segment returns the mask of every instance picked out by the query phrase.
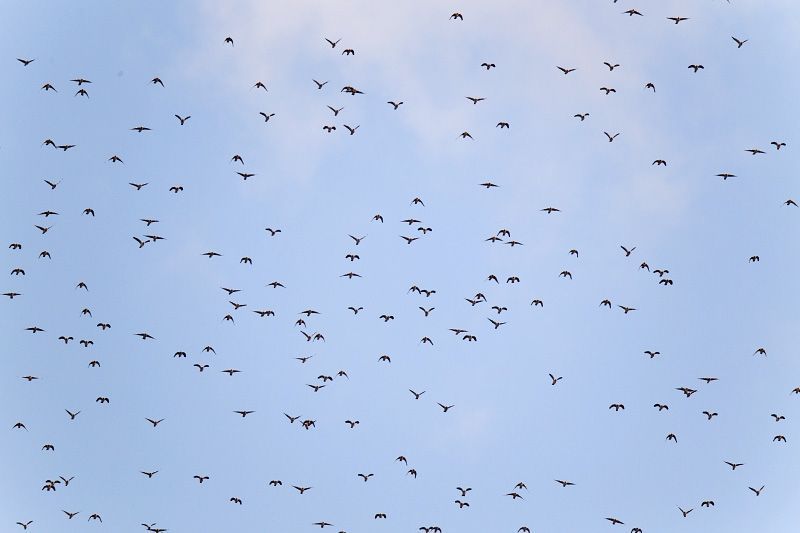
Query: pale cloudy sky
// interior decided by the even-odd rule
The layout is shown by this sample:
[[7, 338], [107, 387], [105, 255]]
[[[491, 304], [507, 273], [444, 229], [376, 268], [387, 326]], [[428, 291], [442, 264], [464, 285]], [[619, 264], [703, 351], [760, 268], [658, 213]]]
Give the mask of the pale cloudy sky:
[[[437, 524], [444, 531], [536, 531], [796, 531], [799, 466], [794, 442], [800, 373], [796, 358], [800, 210], [783, 202], [800, 198], [795, 151], [798, 81], [790, 59], [798, 55], [798, 8], [792, 1], [723, 0], [403, 3], [301, 0], [294, 2], [6, 2], [2, 26], [4, 127], [0, 128], [4, 240], [24, 247], [3, 252], [9, 274], [3, 291], [22, 294], [0, 302], [6, 355], [1, 362], [0, 411], [8, 429], [0, 445], [7, 459], [0, 488], [0, 520], [9, 532], [32, 519], [29, 531], [135, 531], [152, 522], [171, 531], [311, 531], [315, 521], [331, 522], [335, 531], [410, 531]], [[639, 267], [643, 263], [669, 270], [670, 287]], [[504, 228], [522, 247], [484, 241]], [[41, 486], [60, 475], [76, 479], [50, 493]], [[87, 78], [88, 98], [76, 95], [75, 77]], [[306, 386], [347, 370], [316, 393]], [[41, 144], [47, 139], [78, 146], [65, 152]], [[479, 340], [468, 344], [448, 328], [466, 329]], [[300, 331], [323, 332], [326, 341], [306, 342]], [[505, 496], [521, 480], [523, 501]], [[413, 285], [437, 291], [429, 297], [407, 291]], [[164, 236], [139, 248], [132, 237]], [[489, 300], [474, 306], [465, 301], [479, 291]], [[348, 84], [365, 92], [351, 97], [339, 90]], [[317, 420], [309, 432], [297, 426], [303, 418]], [[250, 311], [267, 309], [277, 316], [261, 318]], [[675, 388], [698, 389], [688, 400]], [[723, 461], [746, 463], [733, 472]], [[302, 496], [291, 485], [314, 487]], [[474, 488], [463, 499], [455, 486]], [[243, 420], [233, 410], [255, 410]], [[71, 522], [61, 511], [81, 511]], [[192, 116], [182, 127], [173, 115]], [[417, 402], [407, 389], [426, 392]], [[166, 421], [154, 429], [145, 417]], [[408, 246], [400, 235], [421, 237]], [[302, 416], [291, 425], [282, 413]], [[230, 298], [220, 287], [241, 289]], [[374, 473], [366, 484], [356, 474]]]

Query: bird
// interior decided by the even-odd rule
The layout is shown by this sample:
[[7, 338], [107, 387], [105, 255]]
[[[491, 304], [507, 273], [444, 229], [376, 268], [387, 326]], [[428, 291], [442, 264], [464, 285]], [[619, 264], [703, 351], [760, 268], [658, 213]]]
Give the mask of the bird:
[[694, 73], [697, 73], [699, 69], [704, 69], [704, 66], [700, 64], [692, 64], [688, 66], [688, 68], [693, 69]]
[[759, 489], [756, 489], [752, 487], [748, 487], [756, 496], [760, 496], [761, 493], [765, 487], [765, 486], [762, 485]]
[[388, 104], [392, 105], [394, 110], [398, 110], [398, 108], [405, 102], [399, 101], [400, 102], [391, 101], [387, 101], [387, 105]]
[[691, 511], [692, 512], [693, 509], [684, 510], [680, 507], [678, 507], [679, 510], [682, 514], [685, 519]]
[[229, 36], [224, 39], [224, 43], [229, 44], [233, 47], [234, 46], [234, 42], [232, 38]]
[[454, 405], [445, 405], [437, 402], [438, 405], [442, 408], [444, 413], [447, 413], [450, 409], [454, 407]]
[[312, 79], [312, 80], [316, 85], [319, 90], [321, 90], [328, 82], [329, 81], [321, 82], [317, 81]]
[[739, 39], [733, 36], [731, 38], [733, 39], [737, 46], [737, 49], [741, 48], [748, 40], [746, 39]]
[[572, 116], [575, 118], [579, 118], [582, 123], [590, 114], [588, 113], [585, 113], [581, 114], [579, 113]]
[[624, 252], [626, 257], [629, 257], [636, 248], [635, 246], [630, 249], [630, 250], [624, 246], [620, 246], [620, 247]]
[[191, 116], [181, 117], [181, 116], [177, 114], [173, 115], [179, 120], [180, 124], [180, 125], [184, 125], [187, 120], [191, 118]]
[[609, 141], [609, 142], [613, 142], [615, 138], [619, 136], [620, 134], [621, 133], [617, 133], [613, 135], [612, 135], [607, 132], [604, 132]]
[[615, 68], [620, 67], [620, 64], [612, 64], [609, 62], [605, 62], [602, 64], [606, 65], [609, 69], [609, 71], [613, 71]]
[[727, 461], [723, 461], [726, 462], [724, 463], [728, 465], [735, 471], [736, 468], [744, 465], [744, 463], [735, 463]]
[[676, 25], [683, 21], [688, 20], [689, 20], [689, 18], [676, 16], [677, 17], [667, 17], [668, 20], [673, 21]]
[[611, 93], [615, 93], [617, 92], [616, 89], [612, 88], [605, 87], [601, 87], [600, 90], [604, 92], [607, 96], [608, 95]]
[[17, 58], [17, 62], [18, 61], [23, 64], [22, 65], [26, 67], [30, 64], [35, 61], [35, 59], [31, 59]]
[[576, 70], [576, 68], [567, 68], [559, 66], [557, 66], [557, 69], [561, 71], [564, 75], [566, 75]]

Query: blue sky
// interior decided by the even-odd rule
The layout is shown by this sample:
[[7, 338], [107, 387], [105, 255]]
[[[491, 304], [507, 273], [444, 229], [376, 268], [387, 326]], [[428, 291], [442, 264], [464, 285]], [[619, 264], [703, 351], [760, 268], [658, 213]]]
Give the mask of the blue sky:
[[[404, 531], [437, 524], [445, 531], [630, 531], [795, 531], [799, 468], [794, 442], [800, 369], [796, 359], [800, 210], [782, 203], [799, 197], [795, 152], [798, 80], [789, 58], [798, 56], [798, 6], [785, 1], [541, 2], [376, 3], [360, 1], [242, 2], [5, 3], [1, 36], [3, 125], [0, 129], [4, 242], [24, 245], [3, 251], [6, 271], [23, 268], [26, 276], [8, 276], [2, 291], [22, 294], [0, 302], [6, 353], [1, 362], [0, 417], [6, 426], [0, 520], [10, 532], [31, 519], [30, 531], [140, 530], [152, 521], [171, 531], [310, 531], [322, 519], [339, 531]], [[505, 228], [522, 247], [484, 241]], [[283, 413], [317, 421], [309, 432], [287, 421]], [[53, 492], [41, 491], [45, 479], [76, 477]], [[670, 287], [638, 266], [669, 269]], [[470, 486], [469, 508], [459, 509], [457, 486]], [[317, 393], [305, 385], [346, 370]], [[89, 98], [75, 96], [75, 77], [87, 78]], [[465, 328], [479, 340], [468, 344], [448, 329]], [[434, 230], [426, 234], [400, 221], [409, 217]], [[47, 139], [77, 147], [64, 151], [41, 145]], [[408, 291], [412, 285], [437, 290], [430, 298]], [[300, 331], [324, 333], [325, 341], [307, 342]], [[523, 501], [504, 496], [521, 480]], [[139, 248], [131, 237], [164, 236]], [[488, 301], [472, 306], [466, 301], [479, 291]], [[688, 399], [675, 389], [684, 385], [698, 390]], [[347, 84], [366, 94], [351, 96], [339, 91]], [[290, 485], [314, 487], [300, 496]], [[507, 322], [496, 331], [486, 318]], [[723, 461], [746, 463], [733, 472]], [[144, 418], [166, 419], [154, 429]], [[407, 390], [427, 391], [417, 402]], [[173, 115], [192, 115], [183, 127]], [[81, 512], [69, 522], [61, 510]], [[556, 66], [578, 69], [565, 77]], [[408, 246], [400, 235], [421, 237]], [[667, 16], [689, 17], [675, 26]], [[230, 298], [220, 287], [241, 289]], [[548, 373], [564, 378], [552, 387]], [[319, 91], [311, 80], [330, 81]], [[486, 97], [474, 106], [465, 96]], [[25, 68], [15, 58], [36, 59]], [[644, 17], [622, 15], [633, 7]], [[104, 523], [86, 523], [95, 512]], [[243, 419], [232, 411], [255, 410]]]

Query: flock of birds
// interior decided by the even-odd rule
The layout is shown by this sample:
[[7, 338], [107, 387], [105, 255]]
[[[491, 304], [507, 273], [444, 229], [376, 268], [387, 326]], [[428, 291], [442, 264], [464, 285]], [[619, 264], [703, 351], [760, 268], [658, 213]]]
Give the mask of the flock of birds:
[[[46, 247], [49, 238], [57, 238], [57, 221], [66, 214], [56, 204], [31, 215], [31, 225], [37, 230], [32, 238], [19, 229], [20, 238], [8, 244], [9, 289], [1, 294], [14, 304], [26, 301], [26, 284], [32, 283], [26, 270], [33, 261], [56, 261]], [[102, 336], [108, 332], [128, 329], [127, 333], [156, 346], [159, 339], [148, 331], [130, 330], [130, 325], [109, 323], [87, 303], [80, 306], [80, 316], [94, 323], [93, 329], [100, 339], [87, 332], [73, 335], [59, 331], [57, 324], [32, 324], [24, 329], [27, 334], [49, 337], [54, 345], [68, 346], [75, 342], [86, 350], [103, 344]], [[501, 330], [509, 324], [507, 306], [498, 301], [491, 301], [485, 288], [461, 297], [462, 304], [476, 311], [486, 309], [487, 331], [476, 331], [457, 326], [447, 332], [465, 344], [479, 342], [482, 335]], [[226, 286], [219, 288], [225, 299], [226, 310], [219, 313], [222, 321], [232, 325], [244, 322], [246, 314], [259, 320], [274, 318], [282, 311], [254, 305], [245, 290]], [[401, 221], [398, 244], [412, 246], [435, 231], [422, 220], [426, 202], [419, 196], [408, 201], [414, 214]], [[300, 341], [306, 343], [327, 343], [326, 333], [315, 323], [327, 310], [297, 309], [293, 323]], [[618, 251], [626, 260], [635, 261], [639, 271], [652, 275], [655, 283], [667, 290], [676, 283], [668, 268], [637, 258], [637, 246], [621, 242]], [[352, 282], [363, 276], [358, 267], [367, 235], [354, 232], [344, 237], [351, 245], [344, 256], [347, 271], [338, 275]], [[131, 246], [140, 249], [170, 240], [160, 234], [158, 213], [140, 218], [142, 233], [130, 236]], [[343, 131], [352, 136], [360, 133], [360, 124], [345, 123], [344, 106], [327, 105], [332, 120], [320, 126], [325, 135]], [[426, 318], [436, 311], [436, 289], [412, 285], [407, 292], [420, 298], [417, 310]], [[310, 393], [318, 393], [338, 381], [354, 382], [346, 369], [328, 373], [321, 372], [312, 383], [305, 383]], [[505, 227], [481, 237], [482, 245], [515, 247], [527, 245]], [[41, 483], [41, 491], [59, 493], [70, 490], [72, 482], [92, 482], [77, 476], [58, 475]], [[279, 411], [276, 416], [304, 431], [313, 431], [320, 420], [299, 413]], [[66, 519], [102, 524], [103, 513], [81, 509], [55, 509]], [[235, 174], [245, 182], [259, 174], [246, 168], [244, 154], [224, 154]], [[596, 306], [626, 315], [640, 312], [636, 304], [603, 298]], [[471, 505], [472, 486], [454, 486], [452, 505], [467, 512]], [[94, 81], [80, 77], [71, 78], [73, 97], [91, 100]], [[700, 387], [690, 384], [674, 388], [687, 399], [720, 380], [715, 376], [699, 376]], [[787, 417], [779, 412], [767, 413], [777, 425], [771, 441], [784, 446], [790, 438], [781, 431]], [[345, 56], [357, 56], [357, 51], [341, 44], [342, 39], [322, 38], [320, 46]], [[518, 481], [497, 497], [524, 501], [528, 495], [526, 482]], [[41, 142], [43, 149], [64, 151], [91, 149], [48, 137]], [[683, 518], [716, 505], [712, 498], [694, 504], [674, 506]], [[491, 272], [482, 282], [488, 287], [521, 283], [518, 275], [499, 276]], [[631, 533], [641, 533], [646, 529], [617, 516], [598, 516], [598, 521], [630, 527]], [[18, 57], [19, 66], [47, 79], [47, 73], [34, 58]], [[431, 408], [448, 417], [459, 406], [441, 397], [431, 402]], [[263, 231], [265, 239], [278, 239], [293, 232], [290, 227], [265, 227]], [[140, 423], [156, 431], [169, 422], [165, 417], [142, 416]], [[308, 522], [309, 526], [346, 532], [345, 525], [322, 519]], [[142, 522], [144, 530], [155, 533], [181, 530], [177, 523], [168, 528], [153, 522]], [[50, 79], [39, 86], [43, 93], [61, 94], [66, 87]], [[245, 419], [263, 414], [251, 408], [230, 409], [229, 416]], [[109, 205], [83, 208], [82, 216], [101, 219], [103, 211], [114, 207]], [[18, 419], [9, 426], [12, 431], [39, 431], [29, 420]], [[85, 409], [63, 408], [69, 423], [80, 424]], [[385, 101], [391, 112], [402, 113], [407, 104], [395, 95]], [[402, 464], [407, 476], [416, 479], [418, 472], [401, 453], [393, 461]], [[219, 250], [197, 251], [197, 256], [213, 261], [229, 259]], [[15, 523], [23, 530], [36, 531], [37, 517], [22, 517]], [[342, 310], [359, 319], [369, 305], [342, 305]], [[309, 79], [309, 91], [328, 91], [330, 80]], [[174, 113], [176, 127], [191, 128], [193, 115]], [[784, 152], [788, 145], [784, 139], [767, 139], [770, 152]], [[343, 85], [337, 92], [351, 96], [367, 97], [364, 91], [352, 85]], [[409, 400], [426, 401], [432, 393], [408, 387]], [[356, 431], [362, 421], [353, 417], [338, 421], [327, 421]], [[167, 75], [148, 80], [154, 92], [164, 88], [169, 81]], [[538, 208], [543, 216], [563, 216], [560, 207], [545, 205]], [[190, 477], [199, 485], [213, 482], [213, 475], [199, 471]], [[314, 486], [286, 481], [286, 485], [301, 495], [313, 490]], [[127, 184], [135, 195], [152, 186], [146, 181], [132, 181]], [[47, 382], [47, 373], [18, 376], [27, 383]], [[58, 179], [42, 179], [47, 191], [54, 192], [65, 186]], [[718, 462], [734, 471], [747, 465], [722, 456]], [[417, 344], [433, 346], [440, 341], [431, 332], [420, 337]], [[740, 36], [730, 36], [733, 52], [747, 45], [749, 40]], [[154, 129], [142, 123], [129, 127], [134, 134], [149, 135]], [[554, 64], [554, 74], [574, 75], [578, 68]], [[534, 312], [545, 307], [545, 300], [533, 295], [528, 307]], [[231, 366], [217, 370], [231, 378], [248, 370]], [[581, 484], [580, 480], [554, 479], [553, 483], [565, 489]], [[274, 280], [264, 285], [271, 290], [288, 290], [285, 280]], [[199, 360], [191, 365], [199, 374], [210, 371], [213, 365]], [[549, 372], [546, 379], [553, 388], [561, 385], [565, 377]], [[88, 298], [91, 281], [79, 280], [74, 287]], [[624, 403], [616, 401], [607, 406], [615, 417], [627, 408]], [[459, 24], [467, 15], [454, 11], [443, 23]], [[440, 525], [423, 524], [417, 528], [425, 533], [442, 533]], [[753, 156], [766, 156], [767, 147], [748, 147], [743, 150]], [[102, 367], [102, 359], [92, 357], [85, 363], [90, 372]], [[762, 484], [743, 487], [758, 498], [767, 488]], [[480, 105], [489, 97], [469, 95], [464, 97], [471, 106]], [[106, 159], [109, 165], [125, 165], [123, 155], [112, 154]], [[676, 25], [690, 23], [691, 17], [671, 16], [665, 20]], [[184, 185], [176, 182], [167, 189], [168, 194], [179, 195], [185, 191]], [[41, 444], [42, 453], [56, 453], [57, 443], [48, 441]], [[711, 422], [720, 414], [711, 408], [697, 412]], [[384, 352], [375, 358], [380, 365], [392, 365], [392, 356]], [[98, 406], [113, 406], [111, 396], [99, 395], [95, 401]], [[237, 44], [233, 36], [224, 36], [219, 45], [235, 49]], [[591, 112], [581, 111], [572, 116], [581, 124], [591, 119]], [[679, 444], [679, 433], [668, 432], [663, 439], [671, 445]], [[148, 481], [158, 477], [160, 469], [138, 471]], [[266, 125], [275, 119], [277, 113], [263, 111], [258, 114]], [[232, 494], [227, 502], [238, 507], [246, 504], [241, 495]], [[294, 357], [300, 365], [314, 365], [311, 354]], [[488, 180], [475, 185], [489, 191], [503, 186]], [[387, 324], [396, 319], [391, 311], [373, 317]], [[701, 75], [705, 65], [694, 63], [687, 66], [692, 75]], [[514, 122], [500, 119], [496, 124], [497, 130], [511, 130]], [[353, 475], [368, 484], [374, 476], [373, 472], [358, 472]], [[670, 411], [669, 403], [656, 402], [652, 407], [657, 413]], [[643, 79], [642, 89], [656, 94], [656, 83]], [[629, 17], [645, 17], [645, 13], [635, 8], [621, 12]], [[609, 143], [615, 142], [622, 132], [602, 131]], [[724, 168], [716, 176], [726, 181], [738, 176]], [[608, 96], [618, 92], [609, 83], [597, 89]], [[269, 94], [266, 82], [256, 81], [251, 88]], [[200, 352], [210, 357], [217, 356], [213, 345], [205, 345]], [[381, 225], [385, 223], [382, 213], [375, 213], [369, 224]], [[572, 281], [572, 271], [565, 267], [556, 277]], [[659, 350], [645, 350], [642, 355], [650, 359], [661, 357]], [[178, 350], [171, 355], [174, 360], [189, 359], [186, 351]], [[767, 348], [756, 346], [752, 356], [767, 357]], [[622, 67], [619, 63], [605, 61], [609, 74]], [[798, 208], [798, 204], [791, 198], [781, 201], [784, 208]], [[487, 60], [476, 67], [490, 71], [498, 66]], [[253, 257], [233, 258], [241, 265], [253, 265]], [[284, 480], [272, 479], [266, 484], [270, 487], [284, 487]], [[388, 520], [391, 513], [374, 512], [374, 520]], [[459, 139], [476, 140], [471, 131], [458, 133]], [[654, 159], [652, 166], [668, 166], [667, 159]], [[568, 255], [578, 261], [580, 250], [570, 248]], [[517, 533], [531, 533], [529, 526], [521, 525]], [[759, 254], [742, 260], [759, 263]], [[800, 396], [800, 386], [786, 392]], [[57, 204], [55, 195], [46, 200]], [[14, 313], [8, 306], [3, 313]]]

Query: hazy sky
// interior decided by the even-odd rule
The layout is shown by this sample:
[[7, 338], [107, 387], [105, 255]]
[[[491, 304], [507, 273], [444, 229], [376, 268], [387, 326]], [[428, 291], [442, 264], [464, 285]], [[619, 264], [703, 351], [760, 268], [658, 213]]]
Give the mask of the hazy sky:
[[[800, 199], [796, 150], [800, 8], [791, 0], [425, 2], [311, 1], [42, 2], [3, 2], [0, 69], [3, 260], [8, 275], [1, 289], [22, 295], [0, 301], [4, 347], [0, 368], [1, 529], [39, 531], [143, 531], [143, 521], [174, 532], [313, 531], [318, 520], [335, 524], [324, 531], [397, 532], [437, 525], [445, 532], [585, 531], [797, 531], [800, 465], [796, 447], [800, 368], [796, 358], [800, 209], [783, 202]], [[485, 241], [505, 228], [521, 246]], [[44, 492], [45, 479], [76, 478]], [[466, 329], [478, 342], [467, 342], [448, 328]], [[41, 143], [46, 139], [76, 147], [63, 151]], [[523, 501], [506, 496], [521, 481]], [[322, 333], [326, 340], [307, 342], [302, 333]], [[408, 290], [413, 286], [437, 291], [429, 297]], [[320, 374], [335, 377], [314, 393]], [[670, 270], [663, 278], [639, 266]], [[148, 234], [166, 238], [137, 246]], [[301, 496], [291, 485], [314, 487]], [[166, 419], [154, 429], [144, 418]], [[697, 389], [689, 399], [675, 388]], [[488, 301], [468, 303], [480, 291]]]

